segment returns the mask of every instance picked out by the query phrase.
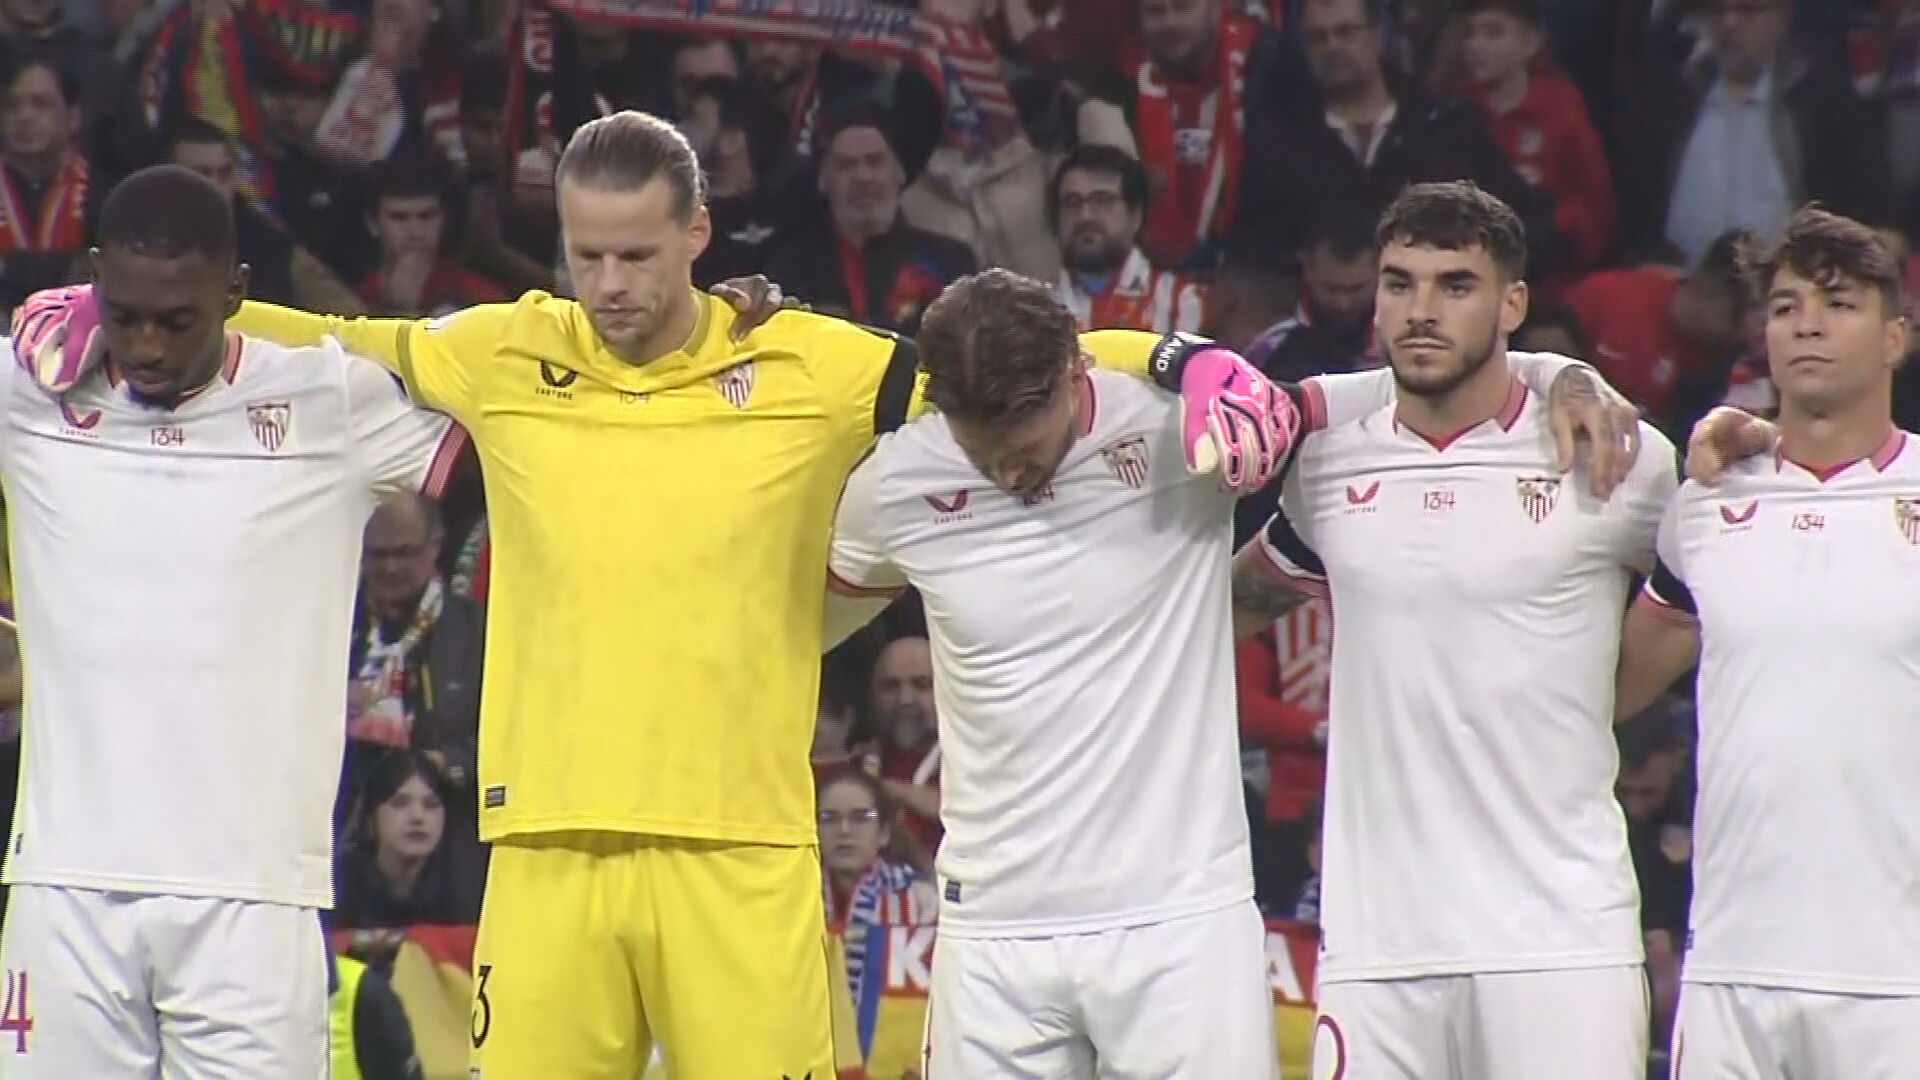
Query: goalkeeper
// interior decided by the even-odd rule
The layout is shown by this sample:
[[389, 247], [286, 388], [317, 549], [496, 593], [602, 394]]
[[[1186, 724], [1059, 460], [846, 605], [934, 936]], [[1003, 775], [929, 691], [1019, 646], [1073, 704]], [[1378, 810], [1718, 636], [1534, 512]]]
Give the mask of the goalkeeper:
[[[872, 609], [828, 612], [823, 569], [840, 486], [875, 438], [918, 409], [913, 343], [816, 314], [781, 312], [736, 343], [730, 307], [691, 288], [691, 266], [711, 237], [699, 167], [684, 139], [665, 121], [628, 111], [587, 123], [569, 142], [556, 172], [565, 254], [580, 303], [536, 293], [431, 321], [337, 319], [248, 303], [235, 328], [289, 345], [329, 336], [391, 367], [417, 404], [449, 414], [467, 428], [481, 457], [494, 548], [479, 761], [481, 836], [494, 844], [477, 948], [473, 1029], [476, 1077], [631, 1080], [658, 1043], [673, 1077], [822, 1079], [835, 1074], [809, 757], [821, 651]], [[1283, 460], [1299, 422], [1293, 406], [1231, 352], [1170, 341], [1155, 358], [1161, 380], [1182, 393], [1189, 466], [1218, 465], [1224, 484], [1241, 492], [1262, 486]], [[75, 332], [64, 363], [45, 346], [58, 313], [29, 305], [15, 336], [45, 383], [74, 378], [86, 335]], [[1146, 378], [1156, 337], [1111, 331], [1082, 339], [1098, 363]]]

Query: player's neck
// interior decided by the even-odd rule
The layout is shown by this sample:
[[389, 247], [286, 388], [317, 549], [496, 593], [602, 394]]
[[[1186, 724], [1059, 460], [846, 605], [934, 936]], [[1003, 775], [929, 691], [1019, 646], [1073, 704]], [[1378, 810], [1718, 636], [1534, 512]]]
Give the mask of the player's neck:
[[1505, 412], [1513, 392], [1513, 376], [1503, 347], [1464, 382], [1447, 393], [1436, 395], [1416, 395], [1401, 389], [1396, 393], [1396, 416], [1399, 422], [1431, 441], [1444, 442], [1477, 425], [1498, 418]]
[[691, 345], [691, 338], [699, 321], [701, 298], [689, 285], [680, 302], [671, 306], [663, 319], [659, 330], [632, 354], [616, 353], [622, 361], [636, 367], [643, 366]]
[[1829, 469], [1871, 457], [1885, 444], [1893, 425], [1890, 416], [1890, 391], [1877, 391], [1828, 415], [1817, 415], [1783, 399], [1778, 422], [1780, 455], [1810, 470]]

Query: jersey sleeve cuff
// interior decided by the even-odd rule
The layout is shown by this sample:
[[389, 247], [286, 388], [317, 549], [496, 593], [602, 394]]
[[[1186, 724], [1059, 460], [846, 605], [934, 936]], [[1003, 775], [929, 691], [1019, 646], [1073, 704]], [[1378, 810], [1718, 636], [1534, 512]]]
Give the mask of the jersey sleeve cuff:
[[1663, 560], [1656, 559], [1654, 568], [1642, 590], [1644, 596], [1664, 614], [1670, 614], [1678, 618], [1691, 619], [1697, 615], [1696, 605], [1689, 589]]
[[1323, 597], [1329, 595], [1325, 575], [1316, 569], [1305, 567], [1279, 550], [1264, 529], [1256, 538], [1256, 549], [1260, 555], [1259, 565], [1276, 582], [1314, 596]]
[[842, 567], [830, 565], [828, 569], [827, 587], [834, 593], [851, 598], [891, 598], [901, 596], [907, 589], [903, 584], [866, 583], [858, 573]]

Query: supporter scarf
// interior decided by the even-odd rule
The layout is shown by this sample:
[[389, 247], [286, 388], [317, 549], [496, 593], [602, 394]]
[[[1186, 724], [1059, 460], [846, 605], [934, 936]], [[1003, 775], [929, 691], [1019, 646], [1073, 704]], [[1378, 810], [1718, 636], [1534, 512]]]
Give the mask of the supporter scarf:
[[27, 205], [10, 172], [0, 169], [0, 254], [20, 252], [78, 252], [86, 247], [87, 237], [85, 214], [89, 180], [87, 163], [79, 153], [69, 150], [44, 195], [36, 215], [29, 219]]
[[[900, 919], [902, 912], [886, 912], [884, 902], [890, 896], [905, 894], [916, 878], [913, 868], [878, 857], [855, 885], [842, 923], [833, 927], [840, 932], [844, 945], [845, 961], [853, 1001], [862, 1001], [868, 970], [867, 936], [876, 928], [883, 926]], [[829, 875], [823, 875], [824, 902], [830, 921], [840, 918]], [[904, 915], [911, 917], [919, 913], [908, 911]]]
[[515, 174], [524, 187], [539, 184], [538, 171], [550, 171], [560, 134], [552, 128], [553, 14], [690, 37], [788, 41], [845, 53], [912, 63], [930, 79], [948, 107], [947, 133], [972, 156], [982, 156], [1019, 131], [1019, 118], [993, 42], [978, 28], [928, 16], [879, 0], [837, 0], [830, 6], [814, 0], [527, 0], [508, 18], [508, 55], [521, 61], [510, 66], [508, 113], [503, 129], [508, 159], [519, 164]]
[[198, 26], [185, 3], [162, 23], [142, 68], [140, 80], [141, 101], [148, 129], [160, 130], [176, 116], [191, 115], [209, 122], [232, 138], [240, 186], [249, 199], [270, 215], [276, 212], [270, 174], [262, 156], [266, 138], [249, 85], [269, 73], [285, 73], [309, 85], [324, 86], [331, 82], [363, 38], [364, 18], [354, 11], [301, 0], [247, 0], [232, 19]]
[[406, 659], [436, 624], [444, 608], [444, 592], [438, 577], [430, 580], [417, 603], [415, 613], [401, 636], [391, 644], [381, 641], [380, 619], [369, 612], [365, 655], [356, 674], [356, 681], [370, 690], [371, 697], [358, 714], [349, 717], [348, 736], [355, 740], [402, 749], [410, 746], [414, 719], [405, 706]]
[[[1232, 219], [1244, 138], [1245, 88], [1248, 60], [1261, 24], [1243, 16], [1228, 16], [1220, 23], [1209, 87], [1186, 85], [1163, 78], [1151, 58], [1143, 58], [1136, 71], [1135, 129], [1141, 158], [1154, 190], [1140, 242], [1157, 266], [1181, 263], [1197, 245], [1212, 239]], [[1211, 129], [1210, 142], [1205, 146], [1180, 146], [1183, 131]]]

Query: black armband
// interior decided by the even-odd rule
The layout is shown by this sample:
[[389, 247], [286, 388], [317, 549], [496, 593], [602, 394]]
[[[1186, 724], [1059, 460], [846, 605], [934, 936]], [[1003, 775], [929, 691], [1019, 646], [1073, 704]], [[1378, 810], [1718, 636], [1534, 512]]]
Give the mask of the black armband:
[[1653, 598], [1669, 607], [1691, 614], [1697, 614], [1696, 604], [1688, 588], [1663, 560], [1656, 559], [1653, 571], [1646, 585]]

